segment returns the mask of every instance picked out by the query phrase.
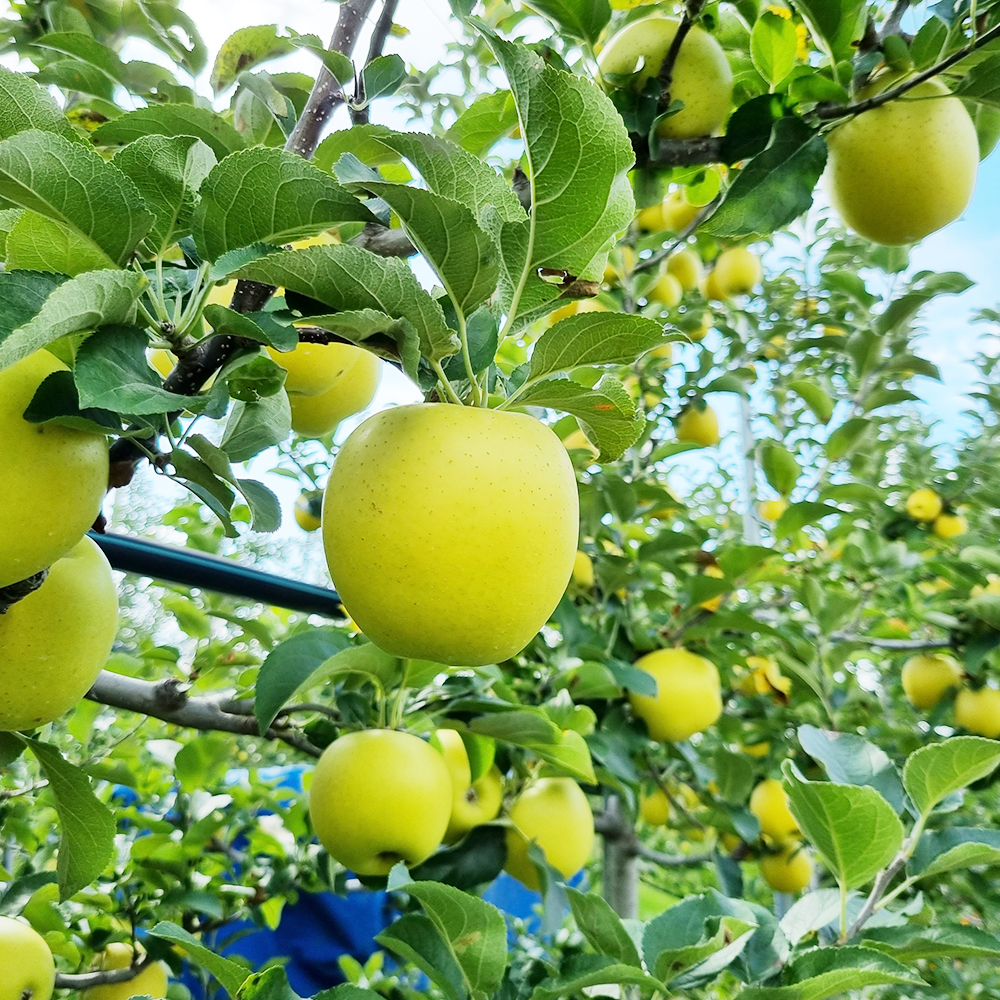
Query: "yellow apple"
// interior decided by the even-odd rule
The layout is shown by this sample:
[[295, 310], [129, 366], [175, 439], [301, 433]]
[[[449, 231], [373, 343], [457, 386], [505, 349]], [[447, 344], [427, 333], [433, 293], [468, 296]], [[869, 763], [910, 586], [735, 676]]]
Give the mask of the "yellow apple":
[[[827, 135], [829, 154], [824, 182], [831, 200], [846, 225], [865, 238], [888, 246], [914, 243], [958, 218], [969, 204], [975, 185], [979, 160], [979, 149], [975, 126], [960, 99], [951, 96], [946, 85], [934, 78], [913, 88], [903, 96], [850, 119]], [[862, 100], [900, 82], [900, 77], [888, 73], [857, 95]]]
[[562, 443], [567, 451], [578, 450], [588, 451], [595, 460], [600, 453], [598, 448], [594, 446], [582, 430], [578, 428], [562, 439]]
[[294, 507], [294, 517], [298, 525], [307, 532], [313, 532], [319, 529], [321, 525], [321, 519], [322, 491], [304, 491], [296, 500]]
[[760, 759], [767, 757], [770, 752], [771, 745], [769, 741], [765, 741], [749, 745], [742, 746], [743, 752], [755, 758]]
[[922, 521], [935, 521], [942, 511], [942, 501], [940, 497], [934, 490], [927, 488], [923, 488], [913, 491], [906, 499], [906, 510], [909, 516], [915, 520]]
[[495, 765], [473, 783], [471, 779], [471, 768], [466, 748], [461, 736], [457, 731], [450, 729], [438, 729], [434, 736], [446, 763], [452, 782], [453, 794], [450, 818], [443, 842], [450, 844], [462, 838], [472, 829], [496, 818], [500, 811], [503, 795], [503, 776]]
[[671, 273], [663, 272], [647, 294], [648, 299], [659, 303], [669, 308], [674, 308], [681, 302], [683, 295], [683, 289], [679, 280]]
[[553, 324], [574, 315], [592, 312], [607, 311], [607, 307], [598, 299], [590, 298], [571, 300], [553, 311], [548, 318], [549, 323]]
[[915, 708], [928, 709], [935, 707], [949, 689], [957, 687], [961, 684], [963, 670], [951, 656], [940, 654], [922, 654], [911, 657], [904, 665], [901, 676], [902, 684], [906, 697]]
[[759, 506], [759, 512], [761, 517], [765, 520], [772, 522], [777, 522], [788, 507], [788, 502], [783, 498], [762, 501]]
[[585, 552], [581, 551], [577, 551], [574, 562], [572, 574], [572, 579], [574, 584], [583, 589], [591, 589], [594, 585], [595, 579], [593, 563], [589, 555]]
[[690, 204], [688, 200], [684, 189], [676, 189], [665, 198], [661, 207], [661, 212], [663, 223], [662, 228], [675, 233], [680, 233], [686, 230], [701, 212], [703, 207]]
[[686, 405], [676, 423], [676, 433], [678, 441], [692, 443], [702, 447], [712, 446], [718, 444], [720, 439], [718, 420], [714, 410], [703, 401], [703, 400]]
[[693, 342], [697, 343], [701, 342], [712, 328], [713, 319], [712, 312], [704, 311], [701, 316], [700, 325], [694, 329], [688, 332], [688, 336]]
[[290, 396], [295, 395], [311, 397], [319, 396], [325, 393], [344, 377], [357, 361], [360, 353], [370, 353], [354, 346], [338, 343], [324, 344], [300, 343], [291, 352], [281, 352], [268, 346], [267, 350], [272, 359], [287, 372], [285, 388]]
[[159, 374], [165, 378], [172, 372], [176, 364], [176, 358], [172, 353], [162, 349], [157, 349], [149, 352], [149, 361], [152, 366]]
[[750, 293], [762, 281], [763, 273], [760, 258], [755, 255], [744, 247], [733, 247], [722, 252], [716, 260], [714, 269], [711, 273], [714, 277], [715, 287], [723, 299]]
[[76, 546], [98, 516], [108, 484], [109, 463], [107, 438], [103, 435], [60, 426], [29, 423], [22, 418], [39, 385], [51, 374], [67, 368], [47, 351], [40, 350], [0, 373], [0, 507], [5, 525], [0, 535], [0, 588], [24, 580], [45, 569]]
[[31, 730], [59, 718], [76, 704], [90, 688], [107, 661], [117, 629], [118, 611], [116, 588], [107, 559], [91, 538], [83, 538], [73, 550], [53, 565], [42, 586], [9, 608], [0, 618], [0, 731]]
[[705, 272], [700, 258], [694, 250], [688, 249], [674, 253], [668, 258], [666, 266], [667, 272], [676, 278], [685, 292], [698, 288]]
[[577, 547], [579, 507], [575, 474], [567, 452], [548, 426], [524, 414], [440, 403], [398, 406], [369, 417], [349, 437], [338, 454], [324, 497], [323, 534], [332, 581], [361, 629], [376, 644], [394, 655], [468, 667], [501, 662], [519, 652], [539, 632], [563, 595], [572, 573]]
[[659, 232], [666, 228], [663, 211], [663, 202], [659, 202], [653, 205], [643, 208], [638, 212], [636, 219], [636, 223], [639, 229], [648, 232]]
[[[135, 977], [127, 982], [101, 985], [84, 990], [81, 995], [81, 1000], [127, 1000], [134, 996], [148, 996], [156, 1000], [164, 1000], [168, 990], [168, 968], [161, 962], [154, 962], [146, 967]], [[110, 971], [129, 967], [133, 960], [133, 950], [130, 945], [122, 943], [114, 943], [107, 946], [101, 957], [100, 967], [101, 971]]]
[[751, 795], [749, 805], [750, 812], [758, 819], [762, 834], [779, 844], [785, 844], [799, 835], [799, 827], [789, 808], [787, 795], [780, 781], [775, 779], [764, 779], [756, 785]]
[[344, 345], [326, 345], [330, 347], [338, 346], [344, 348], [343, 366], [338, 376], [327, 390], [318, 395], [289, 395], [292, 430], [304, 437], [321, 437], [330, 432], [344, 419], [361, 411], [370, 405], [376, 393], [381, 375], [381, 362], [377, 356], [368, 351]]
[[793, 843], [784, 847], [780, 852], [765, 854], [760, 860], [761, 873], [768, 885], [775, 891], [787, 893], [798, 893], [810, 884], [813, 872], [813, 863], [809, 852], [801, 844]]
[[50, 1000], [54, 989], [55, 971], [53, 956], [43, 938], [25, 922], [0, 915], [0, 972], [4, 973], [0, 979], [0, 1000]]
[[662, 742], [687, 740], [691, 735], [704, 730], [718, 719], [722, 711], [721, 687], [717, 667], [709, 660], [681, 648], [655, 650], [638, 660], [634, 666], [654, 676], [657, 684], [657, 692], [653, 697], [630, 692], [629, 698], [634, 714], [645, 722], [651, 739]]
[[962, 515], [947, 513], [941, 513], [933, 522], [933, 533], [943, 539], [951, 539], [965, 534], [969, 528], [965, 519]]
[[[670, 87], [670, 99], [683, 102], [683, 109], [663, 121], [656, 129], [665, 138], [684, 139], [713, 134], [726, 122], [732, 102], [733, 78], [725, 53], [717, 41], [700, 27], [692, 27], [682, 43], [674, 65]], [[610, 39], [599, 55], [599, 66], [602, 73], [623, 76], [639, 71], [632, 85], [640, 91], [647, 81], [658, 74], [679, 26], [679, 20], [656, 15], [631, 22]]]
[[[672, 344], [668, 343], [652, 349], [649, 353], [650, 356], [668, 362], [672, 359]], [[658, 396], [655, 402], [659, 402], [662, 397]], [[645, 394], [647, 397], [651, 394], [647, 393]], [[647, 398], [647, 404], [650, 400]]]
[[649, 792], [643, 791], [640, 796], [640, 816], [645, 823], [655, 826], [664, 826], [669, 822], [671, 809], [669, 800], [661, 788], [657, 787]]
[[971, 733], [992, 739], [1000, 738], [1000, 691], [992, 688], [985, 687], [978, 690], [964, 688], [957, 694], [954, 706], [954, 714], [956, 723]]
[[[717, 611], [721, 605], [723, 600], [723, 594], [719, 594], [704, 601], [700, 602], [699, 606], [705, 610], [713, 613]], [[724, 571], [717, 565], [707, 565], [702, 574], [711, 578], [720, 579], [724, 579], [725, 575]]]
[[333, 858], [358, 875], [385, 875], [400, 861], [411, 867], [427, 859], [443, 840], [451, 816], [453, 797], [452, 780], [443, 756], [428, 743], [410, 734], [389, 730], [364, 730], [339, 737], [325, 749], [317, 764], [310, 791], [310, 817], [319, 840]]
[[540, 778], [525, 790], [510, 809], [510, 819], [513, 825], [507, 832], [507, 859], [504, 868], [527, 887], [536, 890], [540, 888], [537, 870], [527, 855], [532, 840], [542, 851], [548, 864], [569, 879], [590, 859], [595, 837], [593, 815], [585, 794], [573, 779], [565, 777]]

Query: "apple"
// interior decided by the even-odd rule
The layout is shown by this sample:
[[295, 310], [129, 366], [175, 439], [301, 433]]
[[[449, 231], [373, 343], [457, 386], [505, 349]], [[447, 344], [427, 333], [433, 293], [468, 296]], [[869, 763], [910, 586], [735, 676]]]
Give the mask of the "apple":
[[726, 301], [728, 297], [719, 282], [715, 267], [705, 274], [699, 287], [706, 300], [722, 303]]
[[296, 500], [294, 507], [294, 517], [300, 528], [307, 532], [313, 532], [321, 528], [321, 521], [322, 491], [303, 491]]
[[471, 770], [467, 750], [460, 734], [453, 729], [440, 729], [435, 732], [433, 742], [437, 743], [450, 773], [453, 789], [451, 815], [444, 838], [445, 843], [450, 844], [459, 840], [475, 827], [487, 823], [496, 818], [500, 811], [503, 795], [503, 776], [495, 765], [473, 783], [471, 779]]
[[765, 854], [760, 860], [761, 873], [768, 885], [777, 892], [796, 893], [806, 888], [810, 883], [813, 872], [813, 863], [809, 852], [801, 844], [791, 843], [778, 852]]
[[796, 821], [789, 808], [787, 795], [781, 782], [775, 779], [764, 779], [756, 785], [750, 797], [749, 806], [750, 812], [758, 819], [762, 834], [778, 844], [786, 844], [799, 835], [799, 829]]
[[429, 858], [443, 840], [452, 814], [453, 794], [452, 780], [444, 757], [428, 743], [411, 734], [385, 729], [359, 731], [339, 737], [325, 749], [315, 768], [309, 799], [310, 817], [319, 840], [333, 858], [358, 875], [386, 875], [400, 860], [410, 868]]
[[676, 278], [685, 292], [699, 288], [704, 272], [703, 266], [700, 258], [694, 250], [687, 249], [672, 254], [668, 259], [666, 265], [667, 273]]
[[664, 199], [661, 208], [661, 212], [663, 224], [662, 228], [674, 233], [680, 233], [686, 230], [702, 211], [702, 206], [694, 206], [687, 200], [685, 188], [677, 188]]
[[566, 777], [540, 778], [525, 789], [511, 808], [509, 814], [512, 825], [507, 832], [507, 859], [504, 868], [529, 889], [538, 890], [540, 885], [536, 867], [527, 855], [532, 840], [541, 849], [548, 864], [569, 879], [590, 859], [595, 837], [593, 815], [586, 795], [573, 779]]
[[959, 687], [963, 676], [963, 670], [951, 656], [940, 654], [920, 654], [912, 657], [906, 661], [902, 670], [901, 679], [905, 695], [912, 705], [919, 709], [929, 709], [935, 706], [949, 689]]
[[673, 308], [680, 304], [683, 296], [683, 288], [679, 280], [673, 275], [668, 272], [663, 272], [647, 294], [647, 298], [651, 301], [660, 303], [668, 308]]
[[969, 528], [966, 520], [962, 515], [947, 513], [942, 513], [934, 520], [932, 529], [935, 535], [943, 539], [951, 539], [965, 534]]
[[341, 343], [321, 344], [299, 343], [290, 351], [284, 352], [268, 347], [267, 352], [277, 364], [286, 370], [285, 388], [290, 396], [296, 395], [313, 397], [322, 395], [332, 388], [357, 362], [362, 349]]
[[[712, 613], [717, 612], [722, 603], [724, 594], [718, 594], [706, 600], [699, 603], [699, 607]], [[720, 579], [725, 579], [725, 574], [721, 567], [717, 565], [709, 565], [704, 568], [703, 575], [711, 578]]]
[[582, 429], [578, 428], [562, 438], [562, 444], [567, 451], [578, 450], [582, 450], [588, 452], [595, 459], [600, 455], [599, 449], [593, 445]]
[[636, 217], [636, 223], [639, 229], [646, 232], [660, 232], [666, 228], [663, 211], [663, 202], [662, 201], [653, 205], [640, 209]]
[[654, 676], [658, 691], [652, 696], [630, 693], [629, 698], [634, 714], [645, 722], [651, 739], [660, 742], [679, 742], [705, 729], [718, 719], [722, 711], [721, 687], [718, 671], [714, 663], [681, 647], [653, 651], [638, 660], [634, 666]]
[[54, 989], [55, 971], [53, 956], [43, 938], [25, 922], [0, 915], [0, 971], [3, 975], [0, 979], [0, 1000], [50, 1000]]
[[[829, 155], [823, 180], [831, 201], [846, 225], [865, 238], [884, 245], [913, 244], [958, 218], [970, 202], [975, 185], [979, 160], [979, 146], [975, 127], [963, 104], [936, 78], [913, 87], [905, 95], [848, 120], [827, 135]], [[857, 95], [861, 101], [901, 82], [901, 75], [885, 73]]]
[[[685, 139], [716, 133], [725, 122], [732, 104], [733, 78], [725, 53], [717, 41], [701, 28], [694, 25], [684, 39], [674, 64], [670, 86], [671, 101], [683, 101], [683, 109], [662, 121], [657, 127], [658, 134], [664, 138]], [[677, 19], [656, 15], [631, 22], [610, 39], [599, 54], [598, 61], [601, 74], [623, 76], [638, 73], [629, 84], [636, 90], [642, 90], [647, 80], [658, 75], [680, 23]]]
[[547, 319], [550, 325], [574, 315], [593, 312], [607, 311], [607, 307], [598, 299], [589, 298], [571, 300], [553, 311]]
[[764, 520], [772, 522], [777, 522], [788, 507], [788, 502], [783, 498], [764, 500], [759, 504], [759, 511], [760, 515]]
[[368, 351], [344, 345], [325, 345], [331, 347], [340, 346], [347, 352], [340, 374], [327, 390], [318, 395], [289, 395], [292, 430], [301, 436], [316, 438], [329, 433], [343, 420], [367, 408], [375, 397], [381, 375], [381, 362], [377, 356]]
[[576, 478], [567, 452], [549, 427], [524, 414], [440, 403], [398, 406], [369, 417], [347, 438], [336, 459], [324, 496], [323, 535], [332, 580], [358, 625], [373, 642], [394, 655], [466, 667], [500, 662], [522, 650], [546, 622], [567, 588], [577, 552], [579, 509]]
[[585, 590], [589, 590], [593, 588], [595, 581], [595, 577], [593, 563], [589, 555], [585, 552], [578, 550], [575, 557], [572, 573], [572, 582], [578, 587]]
[[686, 405], [682, 411], [676, 423], [676, 433], [678, 441], [692, 443], [702, 447], [712, 446], [718, 444], [720, 439], [718, 420], [714, 410], [701, 399]]
[[943, 505], [941, 498], [934, 490], [927, 488], [922, 488], [914, 491], [907, 497], [905, 506], [909, 516], [915, 520], [922, 521], [935, 521], [941, 513]]
[[732, 247], [722, 252], [716, 260], [712, 273], [714, 277], [715, 287], [724, 300], [735, 296], [749, 294], [762, 281], [763, 273], [760, 258], [755, 255], [744, 247]]
[[[132, 997], [148, 996], [155, 1000], [165, 1000], [168, 990], [168, 968], [161, 962], [155, 962], [145, 967], [136, 977], [126, 982], [101, 985], [84, 990], [81, 995], [81, 1000], [128, 1000]], [[130, 945], [123, 943], [112, 943], [107, 946], [101, 956], [100, 971], [109, 971], [127, 968], [132, 964], [134, 953]]]
[[0, 535], [0, 588], [22, 581], [45, 569], [76, 546], [98, 516], [108, 484], [109, 465], [107, 440], [104, 435], [56, 425], [30, 423], [22, 417], [40, 384], [52, 373], [66, 370], [66, 366], [45, 350], [40, 350], [0, 373], [0, 504], [6, 527]]
[[669, 822], [671, 809], [669, 800], [661, 788], [657, 787], [649, 792], [643, 791], [640, 796], [639, 810], [642, 820], [646, 823], [653, 826], [664, 826]]
[[977, 690], [963, 688], [956, 697], [954, 707], [954, 715], [956, 723], [971, 733], [992, 739], [1000, 738], [1000, 691], [993, 688], [984, 687]]
[[98, 546], [86, 536], [65, 556], [53, 564], [43, 585], [0, 615], [0, 731], [31, 730], [61, 717], [87, 693], [106, 663], [117, 631], [118, 609], [116, 589], [110, 565]]
[[710, 311], [706, 311], [701, 314], [699, 326], [687, 332], [687, 334], [691, 341], [697, 343], [701, 342], [712, 328], [713, 320], [713, 316]]

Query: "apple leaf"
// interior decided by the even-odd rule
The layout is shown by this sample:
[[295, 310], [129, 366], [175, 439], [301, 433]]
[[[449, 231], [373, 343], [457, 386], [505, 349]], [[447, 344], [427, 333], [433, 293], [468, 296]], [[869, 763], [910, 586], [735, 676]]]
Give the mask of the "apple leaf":
[[618, 915], [607, 901], [597, 894], [589, 892], [585, 893], [568, 886], [566, 892], [577, 926], [588, 942], [598, 953], [609, 956], [620, 963], [641, 968], [641, 961], [635, 944]]
[[421, 914], [409, 913], [398, 919], [375, 938], [376, 942], [417, 967], [442, 990], [448, 1000], [467, 1000], [469, 994], [464, 971], [451, 948], [430, 918]]
[[542, 980], [531, 993], [530, 1000], [554, 1000], [564, 997], [587, 995], [584, 991], [601, 986], [617, 986], [626, 987], [630, 985], [642, 988], [644, 992], [659, 993], [664, 992], [664, 985], [635, 966], [618, 963], [613, 958], [604, 955], [578, 954], [563, 963], [558, 977]]
[[864, 945], [889, 955], [902, 962], [941, 958], [950, 960], [966, 958], [1000, 958], [1000, 940], [994, 935], [975, 927], [959, 925], [938, 925], [927, 927], [910, 925], [895, 927], [870, 927], [863, 932]]
[[921, 814], [926, 815], [944, 798], [993, 772], [1000, 762], [1000, 742], [973, 736], [959, 736], [922, 747], [909, 756], [904, 766], [903, 783], [912, 801]]
[[240, 74], [266, 61], [288, 54], [294, 47], [291, 38], [279, 36], [277, 24], [242, 27], [232, 33], [221, 46], [212, 69], [210, 80], [213, 93], [217, 96], [234, 84]]
[[206, 947], [195, 937], [180, 927], [168, 921], [160, 921], [149, 931], [150, 935], [180, 946], [188, 956], [211, 973], [232, 997], [236, 997], [248, 975], [243, 967], [232, 961], [216, 954]]
[[484, 157], [499, 140], [509, 135], [519, 122], [510, 90], [499, 90], [492, 93], [481, 95], [461, 113], [446, 133], [446, 137], [477, 157]]
[[1000, 831], [965, 827], [949, 827], [941, 830], [926, 832], [922, 835], [910, 860], [907, 870], [921, 878], [928, 878], [956, 869], [975, 866], [1000, 866]]
[[181, 136], [192, 136], [199, 139], [211, 148], [218, 160], [246, 147], [246, 140], [225, 118], [206, 108], [183, 104], [161, 104], [139, 109], [125, 114], [102, 125], [93, 135], [95, 143], [102, 146], [124, 145], [148, 135]]
[[0, 139], [5, 139], [18, 133], [30, 130], [40, 130], [60, 135], [81, 145], [86, 143], [72, 126], [47, 89], [39, 85], [22, 73], [18, 73], [6, 68], [0, 68]]

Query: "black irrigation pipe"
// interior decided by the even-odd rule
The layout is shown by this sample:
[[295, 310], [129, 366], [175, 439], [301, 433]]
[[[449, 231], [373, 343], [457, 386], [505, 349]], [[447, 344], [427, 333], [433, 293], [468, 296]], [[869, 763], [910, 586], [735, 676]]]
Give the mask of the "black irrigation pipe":
[[113, 567], [120, 571], [178, 584], [212, 591], [305, 613], [338, 619], [345, 618], [338, 594], [333, 590], [296, 581], [248, 568], [223, 558], [119, 534], [90, 532], [90, 536], [101, 548]]

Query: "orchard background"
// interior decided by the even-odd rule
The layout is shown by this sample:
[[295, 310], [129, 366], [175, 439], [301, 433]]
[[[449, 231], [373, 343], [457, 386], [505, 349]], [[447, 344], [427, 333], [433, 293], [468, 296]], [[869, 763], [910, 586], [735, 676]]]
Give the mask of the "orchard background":
[[[843, 0], [635, 5], [589, 0], [454, 5], [447, 23], [393, 0], [299, 3], [281, 25], [254, 22], [242, 5], [179, 6], [169, 0], [78, 0], [9, 5], [0, 86], [0, 1000], [159, 998], [535, 1000], [588, 996], [819, 1000], [833, 996], [999, 996], [997, 766], [1000, 762], [1000, 580], [995, 312], [990, 254], [972, 258], [957, 234], [995, 229], [994, 146], [1000, 133], [1000, 5]], [[114, 572], [124, 537], [183, 546], [184, 568], [140, 544], [134, 573]]]

